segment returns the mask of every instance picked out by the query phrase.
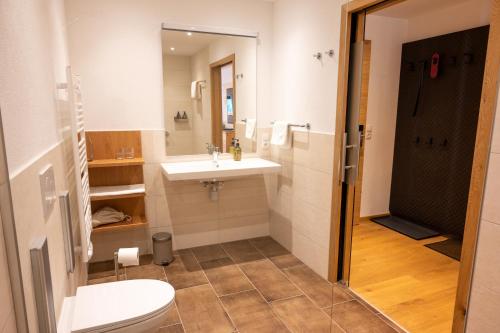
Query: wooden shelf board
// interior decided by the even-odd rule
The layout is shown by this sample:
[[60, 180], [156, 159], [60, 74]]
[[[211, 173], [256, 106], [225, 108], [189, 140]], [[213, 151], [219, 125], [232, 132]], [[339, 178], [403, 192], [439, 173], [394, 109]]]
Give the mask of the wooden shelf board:
[[88, 161], [88, 168], [95, 168], [116, 167], [132, 166], [139, 165], [143, 165], [145, 160], [141, 157], [136, 157], [138, 158], [130, 159], [124, 159], [120, 160], [116, 159], [104, 159]]
[[95, 197], [91, 197], [91, 202], [107, 200], [118, 199], [131, 198], [144, 197], [145, 195], [145, 193], [132, 193], [128, 194], [117, 194], [102, 196]]
[[109, 186], [99, 186], [90, 188], [90, 198], [92, 202], [97, 201], [107, 200], [114, 199], [133, 198], [138, 197], [144, 197], [145, 193], [145, 184], [135, 184], [133, 185]]
[[148, 225], [146, 218], [143, 216], [133, 216], [131, 222], [121, 222], [104, 225], [93, 228], [92, 233], [101, 233], [112, 232], [132, 230], [143, 228]]

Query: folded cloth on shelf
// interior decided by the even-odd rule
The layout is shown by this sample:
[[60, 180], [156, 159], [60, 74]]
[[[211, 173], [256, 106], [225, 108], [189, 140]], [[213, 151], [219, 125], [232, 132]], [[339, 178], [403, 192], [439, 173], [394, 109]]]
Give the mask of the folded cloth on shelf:
[[127, 222], [131, 221], [131, 217], [115, 209], [106, 206], [100, 209], [92, 214], [92, 226], [95, 227], [102, 225], [120, 222], [124, 221]]

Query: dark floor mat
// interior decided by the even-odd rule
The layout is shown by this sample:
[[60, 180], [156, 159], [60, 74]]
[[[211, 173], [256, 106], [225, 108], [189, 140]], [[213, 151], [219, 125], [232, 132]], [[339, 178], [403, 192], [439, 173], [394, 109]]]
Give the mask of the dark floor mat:
[[415, 223], [396, 216], [388, 216], [373, 218], [372, 221], [377, 223], [402, 234], [417, 240], [438, 236], [440, 234], [433, 230], [423, 226]]
[[425, 246], [440, 253], [445, 255], [458, 261], [460, 261], [461, 255], [461, 251], [462, 243], [459, 239], [451, 238], [446, 240], [438, 242], [427, 244]]

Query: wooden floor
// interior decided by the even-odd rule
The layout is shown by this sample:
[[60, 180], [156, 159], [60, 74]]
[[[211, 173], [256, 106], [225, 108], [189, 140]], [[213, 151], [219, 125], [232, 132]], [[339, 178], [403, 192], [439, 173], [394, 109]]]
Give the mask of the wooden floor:
[[367, 220], [363, 220], [353, 228], [352, 261], [350, 280], [350, 287], [364, 299], [389, 317], [410, 332], [431, 332], [442, 333], [451, 332], [453, 311], [459, 268], [459, 262], [425, 247], [425, 244], [446, 239], [442, 236], [420, 241], [417, 241]]

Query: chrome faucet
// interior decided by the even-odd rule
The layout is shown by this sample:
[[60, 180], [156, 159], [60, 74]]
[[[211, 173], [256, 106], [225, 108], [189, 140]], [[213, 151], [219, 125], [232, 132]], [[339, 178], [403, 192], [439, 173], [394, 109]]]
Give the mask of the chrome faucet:
[[212, 158], [213, 158], [213, 162], [218, 169], [219, 165], [218, 160], [220, 152], [219, 147], [213, 147]]
[[210, 143], [206, 143], [206, 148], [209, 155], [213, 155], [213, 153], [216, 147], [212, 144]]

